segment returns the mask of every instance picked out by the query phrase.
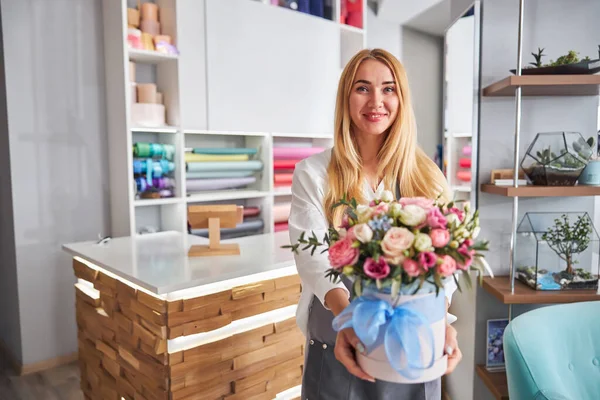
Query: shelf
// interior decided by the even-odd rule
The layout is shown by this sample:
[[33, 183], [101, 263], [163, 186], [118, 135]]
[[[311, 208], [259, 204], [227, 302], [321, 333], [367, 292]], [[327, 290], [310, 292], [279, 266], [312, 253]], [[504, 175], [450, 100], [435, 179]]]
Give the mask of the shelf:
[[506, 371], [491, 372], [486, 369], [484, 365], [476, 365], [476, 371], [479, 376], [483, 382], [493, 395], [496, 400], [509, 400], [508, 391]]
[[233, 136], [268, 136], [268, 133], [264, 132], [253, 132], [231, 131], [222, 131], [200, 130], [183, 130], [186, 135], [210, 135]]
[[131, 128], [131, 131], [135, 133], [168, 133], [173, 134], [178, 132], [178, 128], [176, 127], [167, 126], [163, 127], [135, 127]]
[[471, 192], [471, 190], [472, 190], [470, 186], [466, 186], [455, 185], [450, 188], [454, 191], [463, 192]]
[[270, 195], [270, 192], [267, 192], [255, 190], [234, 190], [228, 191], [225, 190], [221, 191], [213, 191], [202, 193], [196, 193], [188, 196], [187, 203], [204, 202], [231, 200], [245, 199], [266, 197]]
[[491, 184], [481, 184], [481, 192], [508, 197], [563, 197], [586, 196], [595, 196], [600, 195], [600, 187], [596, 186], [534, 186], [532, 185], [520, 186], [516, 188], [513, 186], [503, 186]]
[[333, 134], [331, 133], [272, 133], [271, 135], [276, 138], [302, 138], [323, 139], [328, 139], [333, 140]]
[[148, 199], [143, 199], [135, 200], [134, 202], [134, 207], [155, 206], [173, 204], [177, 204], [183, 201], [182, 200], [181, 198], [173, 197], [175, 198]]
[[600, 75], [527, 75], [525, 76], [510, 76], [483, 89], [483, 96], [513, 96], [518, 85], [522, 86], [522, 96], [592, 96], [599, 95]]
[[472, 137], [472, 133], [468, 132], [455, 132], [450, 134], [446, 133], [445, 136], [444, 134], [445, 138], [453, 137], [451, 138], [470, 138]]
[[273, 195], [276, 196], [289, 196], [292, 194], [291, 191], [291, 187], [284, 187], [282, 188], [275, 188], [273, 191]]
[[600, 297], [595, 290], [575, 290], [549, 291], [535, 290], [515, 279], [515, 287], [514, 294], [511, 294], [510, 285], [510, 276], [498, 276], [494, 278], [488, 277], [483, 277], [483, 289], [494, 296], [504, 304], [558, 304], [579, 302], [592, 301], [599, 301]]
[[158, 63], [171, 61], [179, 59], [177, 55], [166, 54], [154, 51], [143, 50], [133, 49], [129, 49], [129, 60], [142, 63]]
[[342, 23], [339, 24], [342, 30], [348, 32], [362, 35], [364, 34], [364, 30], [353, 26]]

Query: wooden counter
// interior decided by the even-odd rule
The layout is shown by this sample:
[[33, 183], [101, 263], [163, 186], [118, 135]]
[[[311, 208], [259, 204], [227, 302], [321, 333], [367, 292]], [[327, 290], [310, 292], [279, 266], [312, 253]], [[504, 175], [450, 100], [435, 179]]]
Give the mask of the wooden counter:
[[[119, 275], [119, 269], [131, 271], [131, 265], [111, 265], [109, 269], [98, 265], [99, 260], [120, 248], [120, 259], [128, 259], [122, 248], [140, 249], [140, 241], [130, 238], [114, 239], [105, 247], [90, 243], [66, 245], [64, 249], [74, 255], [73, 268], [78, 281], [75, 286], [81, 384], [86, 399], [208, 400], [213, 399], [242, 400], [275, 399], [298, 398], [304, 359], [304, 337], [296, 325], [294, 316], [301, 290], [299, 278], [296, 274], [291, 252], [281, 251], [277, 248], [287, 240], [287, 232], [235, 240], [240, 246], [243, 255], [189, 260], [186, 266], [189, 286], [177, 284], [178, 290], [161, 294], [147, 290], [154, 284], [141, 281], [140, 276], [127, 279]], [[254, 259], [255, 269], [241, 266], [239, 274], [226, 274], [227, 279], [220, 280], [215, 272], [205, 279], [206, 285], [192, 286], [203, 277], [195, 268], [219, 271], [219, 264], [248, 263], [243, 253], [259, 243], [263, 245], [263, 259], [283, 258], [272, 265], [260, 265], [261, 259]], [[198, 239], [175, 233], [168, 240], [182, 241], [184, 247]], [[140, 238], [148, 246], [155, 247], [164, 237]], [[149, 271], [149, 266], [136, 265], [135, 269]], [[162, 274], [167, 261], [163, 258], [160, 262]], [[172, 252], [173, 259], [178, 259], [178, 252]], [[173, 273], [177, 275], [178, 267], [173, 265]], [[280, 395], [288, 390], [289, 395]]]

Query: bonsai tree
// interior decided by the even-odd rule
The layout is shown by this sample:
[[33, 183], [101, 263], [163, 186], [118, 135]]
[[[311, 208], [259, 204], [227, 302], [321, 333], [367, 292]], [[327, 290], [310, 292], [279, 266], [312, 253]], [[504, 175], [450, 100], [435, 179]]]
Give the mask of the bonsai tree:
[[573, 264], [577, 263], [573, 256], [586, 250], [589, 244], [592, 231], [592, 227], [588, 215], [579, 216], [574, 224], [571, 225], [568, 216], [563, 214], [560, 218], [554, 219], [555, 225], [542, 235], [542, 238], [557, 255], [566, 262], [567, 266], [565, 272], [570, 275], [574, 274]]

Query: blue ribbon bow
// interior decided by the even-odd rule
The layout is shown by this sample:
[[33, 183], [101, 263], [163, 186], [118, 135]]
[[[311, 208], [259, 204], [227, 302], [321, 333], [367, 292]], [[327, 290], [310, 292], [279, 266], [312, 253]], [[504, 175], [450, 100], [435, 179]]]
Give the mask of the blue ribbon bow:
[[[383, 343], [387, 358], [394, 369], [407, 379], [415, 379], [419, 377], [424, 369], [432, 368], [434, 361], [434, 338], [430, 323], [438, 321], [442, 318], [445, 312], [445, 297], [441, 290], [438, 295], [421, 297], [412, 301], [401, 304], [395, 308], [387, 302], [368, 294], [364, 295], [353, 300], [349, 306], [333, 320], [332, 327], [336, 331], [352, 327], [365, 348], [367, 354]], [[427, 346], [431, 348], [431, 358], [425, 362], [422, 361], [422, 353], [419, 332], [423, 331]]]

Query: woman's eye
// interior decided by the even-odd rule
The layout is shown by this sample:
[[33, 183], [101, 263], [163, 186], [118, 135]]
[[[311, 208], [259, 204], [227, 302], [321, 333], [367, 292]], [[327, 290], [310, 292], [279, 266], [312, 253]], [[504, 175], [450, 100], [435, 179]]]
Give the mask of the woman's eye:
[[383, 90], [386, 91], [384, 92], [391, 93], [395, 91], [395, 88], [390, 86], [391, 87], [387, 87]]

